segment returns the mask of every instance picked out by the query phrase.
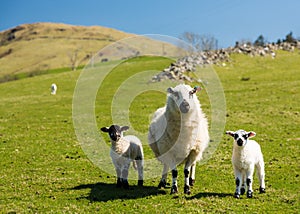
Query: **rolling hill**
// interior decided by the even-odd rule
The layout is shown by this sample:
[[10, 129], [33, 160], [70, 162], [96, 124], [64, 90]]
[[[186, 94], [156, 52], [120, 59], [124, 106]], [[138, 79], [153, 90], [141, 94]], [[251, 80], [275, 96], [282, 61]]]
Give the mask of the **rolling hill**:
[[8, 30], [0, 32], [0, 78], [12, 78], [23, 73], [32, 72], [36, 72], [58, 68], [69, 68], [84, 64], [90, 59], [90, 57], [106, 45], [124, 38], [131, 37], [135, 35], [108, 28], [99, 26], [83, 27], [85, 26], [74, 26], [65, 24], [53, 23], [35, 23], [33, 24], [24, 24]]
[[[181, 53], [176, 45], [170, 43], [159, 39], [159, 35], [151, 37], [139, 36], [109, 28], [98, 26], [93, 26], [89, 27], [83, 26], [74, 26], [65, 24], [53, 23], [37, 23], [33, 24], [24, 24], [8, 30], [0, 32], [0, 82], [4, 82], [19, 79], [23, 77], [34, 76], [39, 74], [53, 72], [53, 68], [58, 71], [75, 70], [80, 66], [84, 66], [93, 57], [97, 57], [104, 61], [127, 58], [129, 56], [134, 56], [148, 54], [161, 55], [175, 56]], [[109, 45], [114, 46], [107, 51], [103, 48]], [[122, 42], [126, 37], [131, 41]]]

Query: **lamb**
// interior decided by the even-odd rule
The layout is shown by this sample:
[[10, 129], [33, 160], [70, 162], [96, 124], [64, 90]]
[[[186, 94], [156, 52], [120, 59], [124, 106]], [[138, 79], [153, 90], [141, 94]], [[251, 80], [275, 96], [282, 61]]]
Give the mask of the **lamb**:
[[253, 140], [248, 139], [253, 137], [257, 134], [253, 131], [247, 132], [243, 130], [239, 130], [235, 132], [231, 131], [227, 131], [226, 134], [234, 138], [232, 161], [235, 177], [236, 189], [234, 195], [235, 198], [238, 198], [245, 193], [245, 183], [248, 187], [247, 194], [248, 199], [253, 197], [253, 191], [252, 187], [253, 179], [254, 168], [256, 167], [257, 173], [260, 183], [260, 187], [259, 189], [260, 193], [265, 193], [265, 182], [264, 180], [265, 176], [264, 165], [264, 161], [260, 146], [257, 142]]
[[195, 173], [196, 161], [200, 161], [202, 158], [202, 154], [207, 147], [209, 142], [208, 125], [207, 119], [201, 109], [200, 103], [196, 95], [193, 95], [201, 88], [195, 87], [194, 89], [189, 86], [181, 83], [174, 88], [167, 88], [168, 93], [166, 106], [160, 108], [155, 112], [150, 125], [148, 135], [148, 142], [157, 159], [163, 163], [163, 167], [162, 176], [158, 188], [166, 187], [167, 183], [167, 175], [169, 168], [172, 170], [172, 181], [171, 194], [178, 193], [177, 178], [178, 174], [177, 167], [178, 164], [185, 163], [184, 172], [185, 179], [184, 192], [186, 194], [190, 194], [190, 186], [193, 186], [195, 181]]
[[54, 95], [56, 94], [57, 88], [57, 86], [54, 82], [51, 86], [51, 94]]
[[123, 132], [128, 130], [130, 128], [127, 126], [112, 125], [109, 127], [102, 127], [100, 131], [108, 132], [112, 144], [111, 146], [110, 155], [112, 159], [113, 164], [114, 164], [117, 176], [117, 187], [124, 187], [125, 189], [129, 189], [128, 178], [128, 171], [132, 161], [134, 168], [138, 170], [138, 186], [143, 186], [143, 164], [144, 160], [143, 149], [142, 145], [139, 139], [135, 136], [131, 135], [123, 136]]

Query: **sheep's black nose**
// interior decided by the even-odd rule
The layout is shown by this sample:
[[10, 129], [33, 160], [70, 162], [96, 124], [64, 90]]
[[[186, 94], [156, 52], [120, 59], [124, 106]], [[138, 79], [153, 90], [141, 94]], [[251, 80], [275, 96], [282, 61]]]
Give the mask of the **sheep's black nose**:
[[237, 141], [238, 146], [242, 146], [243, 144], [243, 140], [239, 138]]
[[190, 107], [189, 103], [184, 99], [180, 105], [180, 111], [183, 113], [187, 113], [189, 111]]

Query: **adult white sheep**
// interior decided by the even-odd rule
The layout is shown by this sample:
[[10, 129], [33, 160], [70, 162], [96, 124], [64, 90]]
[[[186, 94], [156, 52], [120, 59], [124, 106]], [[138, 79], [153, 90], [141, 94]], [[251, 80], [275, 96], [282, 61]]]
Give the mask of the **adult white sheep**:
[[169, 168], [172, 170], [172, 181], [171, 194], [178, 192], [177, 181], [178, 172], [176, 166], [181, 163], [185, 163], [184, 172], [185, 179], [184, 192], [186, 194], [190, 194], [190, 186], [194, 184], [195, 178], [195, 173], [196, 161], [202, 160], [202, 154], [207, 147], [209, 142], [208, 125], [207, 119], [201, 109], [200, 103], [195, 93], [201, 88], [195, 87], [194, 89], [189, 86], [181, 83], [174, 88], [168, 88], [167, 105], [158, 109], [155, 113], [149, 128], [148, 138], [148, 142], [158, 160], [164, 164], [161, 181], [158, 188], [166, 186], [167, 175]]
[[51, 94], [54, 95], [56, 94], [57, 90], [57, 86], [54, 82], [51, 86]]
[[234, 195], [235, 198], [238, 198], [245, 193], [245, 183], [248, 187], [247, 194], [248, 199], [253, 197], [253, 188], [252, 190], [254, 168], [256, 167], [258, 176], [260, 183], [260, 193], [265, 193], [265, 184], [264, 177], [265, 179], [264, 165], [264, 161], [260, 146], [257, 142], [253, 140], [249, 140], [249, 138], [253, 137], [257, 134], [253, 131], [247, 132], [243, 130], [239, 130], [235, 132], [231, 131], [227, 131], [226, 134], [227, 134], [234, 138], [233, 152], [232, 157], [232, 162], [234, 170], [235, 177], [236, 189]]
[[117, 176], [117, 187], [123, 187], [127, 190], [129, 188], [128, 179], [128, 172], [131, 162], [133, 162], [133, 166], [138, 170], [138, 186], [143, 186], [143, 164], [144, 158], [142, 145], [139, 139], [135, 136], [131, 135], [123, 136], [123, 132], [128, 130], [130, 128], [127, 126], [112, 125], [109, 127], [102, 127], [100, 131], [108, 132], [112, 144], [111, 146], [110, 155], [114, 164]]

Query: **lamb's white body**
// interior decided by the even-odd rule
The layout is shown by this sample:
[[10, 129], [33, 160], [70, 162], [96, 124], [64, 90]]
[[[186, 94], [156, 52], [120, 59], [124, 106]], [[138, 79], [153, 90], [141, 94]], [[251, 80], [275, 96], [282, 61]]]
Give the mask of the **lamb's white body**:
[[[167, 173], [170, 167], [172, 170], [173, 180], [172, 193], [177, 192], [177, 173], [176, 166], [181, 163], [185, 162], [185, 193], [189, 193], [189, 182], [194, 181], [195, 179], [195, 162], [201, 160], [203, 152], [207, 148], [209, 140], [207, 119], [201, 109], [199, 101], [196, 95], [190, 95], [189, 92], [193, 89], [189, 86], [181, 84], [170, 90], [167, 100], [167, 105], [157, 110], [154, 115], [149, 129], [148, 140], [150, 146], [158, 160], [160, 160], [164, 165], [160, 186], [162, 186], [166, 183]], [[190, 108], [185, 112], [184, 104]], [[191, 170], [190, 179], [188, 179], [188, 175]], [[183, 107], [180, 106], [184, 103]]]
[[235, 138], [233, 146], [232, 161], [236, 182], [236, 186], [235, 197], [239, 198], [240, 194], [244, 194], [246, 185], [248, 186], [247, 197], [251, 198], [253, 193], [252, 185], [253, 183], [253, 176], [255, 168], [257, 169], [257, 173], [260, 183], [260, 191], [261, 193], [265, 192], [265, 184], [264, 177], [265, 179], [264, 163], [263, 154], [262, 154], [260, 145], [254, 140], [249, 140], [248, 138], [255, 136], [255, 132], [245, 132], [244, 130], [240, 130], [236, 132], [227, 131], [226, 133], [230, 135]]
[[[143, 171], [144, 157], [142, 144], [140, 140], [136, 136], [130, 135], [124, 137], [122, 132], [130, 127], [126, 128], [116, 129], [120, 131], [112, 131], [112, 128], [103, 127], [101, 130], [105, 132], [109, 132], [111, 139], [111, 144], [110, 155], [115, 168], [118, 180], [117, 181], [117, 186], [119, 187], [123, 185], [125, 188], [129, 188], [128, 181], [128, 173], [131, 161], [133, 164], [134, 168], [138, 170], [138, 185], [141, 186], [143, 185]], [[117, 135], [116, 139], [112, 139], [112, 132]], [[117, 127], [112, 125], [111, 127]]]
[[142, 145], [139, 139], [136, 137], [132, 135], [127, 135], [129, 136], [121, 137], [116, 143], [115, 141], [111, 141], [112, 145], [111, 147], [110, 154], [111, 157], [117, 173], [117, 177], [127, 180], [128, 176], [128, 172], [130, 165], [131, 162], [133, 162], [133, 166], [138, 170], [138, 180], [143, 180], [143, 160], [144, 158]]

